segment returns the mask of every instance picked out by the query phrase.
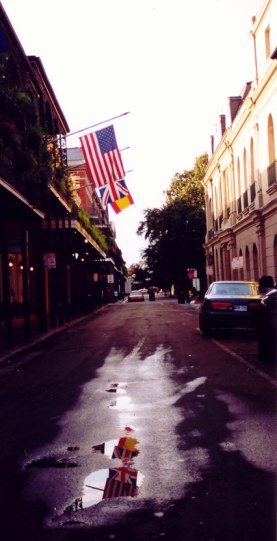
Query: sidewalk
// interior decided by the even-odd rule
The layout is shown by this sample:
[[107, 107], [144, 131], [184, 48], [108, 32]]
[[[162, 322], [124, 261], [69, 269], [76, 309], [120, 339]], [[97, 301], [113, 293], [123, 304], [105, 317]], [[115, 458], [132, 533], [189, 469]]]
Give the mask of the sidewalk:
[[[54, 329], [50, 329], [45, 332], [38, 332], [33, 324], [31, 332], [33, 336], [29, 339], [24, 339], [23, 330], [23, 321], [19, 320], [16, 324], [13, 329], [13, 336], [14, 344], [11, 348], [3, 347], [2, 343], [3, 341], [1, 339], [0, 359], [0, 363], [9, 359], [18, 353], [28, 349], [34, 345], [45, 340], [50, 337], [76, 324], [92, 315], [92, 313], [83, 316], [79, 318], [74, 319]], [[98, 311], [104, 308], [102, 307], [97, 310]]]
[[0, 363], [9, 359], [18, 353], [26, 350], [30, 348], [34, 345], [45, 340], [50, 337], [67, 329], [92, 316], [92, 315], [101, 311], [108, 306], [126, 302], [127, 297], [119, 300], [115, 303], [108, 303], [94, 309], [92, 312], [71, 320], [53, 329], [50, 329], [45, 332], [39, 332], [37, 329], [37, 319], [31, 320], [31, 338], [29, 339], [24, 338], [23, 324], [23, 320], [18, 319], [13, 322], [13, 337], [14, 345], [9, 348], [5, 347], [4, 340], [3, 327], [0, 327]]

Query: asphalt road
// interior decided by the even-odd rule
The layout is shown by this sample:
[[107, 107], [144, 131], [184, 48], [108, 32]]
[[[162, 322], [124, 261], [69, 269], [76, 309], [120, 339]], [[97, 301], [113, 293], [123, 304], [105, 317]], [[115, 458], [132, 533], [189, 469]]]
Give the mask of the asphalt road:
[[[204, 340], [199, 332], [197, 306], [179, 305], [174, 299], [157, 298], [156, 302], [130, 303], [110, 305], [84, 320], [0, 365], [0, 471], [1, 481], [0, 504], [0, 533], [3, 540], [49, 541], [124, 540], [146, 541], [163, 538], [173, 541], [276, 541], [276, 380], [273, 368], [260, 365], [257, 359], [255, 337], [251, 334], [233, 333]], [[115, 475], [117, 479], [107, 481], [109, 474]]]

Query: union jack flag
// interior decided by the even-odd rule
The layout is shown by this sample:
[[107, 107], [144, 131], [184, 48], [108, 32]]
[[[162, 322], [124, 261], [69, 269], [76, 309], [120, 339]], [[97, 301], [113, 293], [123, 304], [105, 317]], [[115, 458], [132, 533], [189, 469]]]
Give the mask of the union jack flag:
[[124, 461], [124, 460], [128, 460], [138, 455], [139, 454], [139, 450], [135, 449], [133, 451], [117, 446], [115, 446], [113, 451], [112, 458], [112, 459], [117, 458]]
[[101, 199], [104, 206], [128, 195], [129, 191], [126, 185], [125, 180], [121, 179], [121, 180], [113, 182], [111, 182], [103, 187], [99, 188], [100, 196]]
[[95, 132], [80, 137], [80, 140], [84, 156], [88, 171], [88, 175], [92, 185], [97, 188], [105, 185], [116, 180], [122, 179], [125, 175], [123, 164], [120, 152], [118, 148], [114, 128], [112, 125]]
[[133, 497], [137, 495], [137, 487], [132, 485], [133, 484], [126, 483], [112, 479], [108, 478], [106, 481], [103, 495], [103, 499], [122, 496], [129, 496]]
[[112, 479], [116, 481], [119, 481], [125, 484], [130, 484], [135, 487], [136, 487], [137, 483], [137, 477], [138, 471], [132, 468], [124, 466], [116, 468], [110, 469], [109, 470], [109, 479]]

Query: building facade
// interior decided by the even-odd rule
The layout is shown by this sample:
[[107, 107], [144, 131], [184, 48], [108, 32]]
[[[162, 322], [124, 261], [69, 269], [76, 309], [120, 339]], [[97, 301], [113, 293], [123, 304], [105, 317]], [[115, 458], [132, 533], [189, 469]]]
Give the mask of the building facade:
[[207, 230], [205, 244], [208, 284], [214, 280], [243, 279], [257, 280], [263, 274], [271, 275], [277, 281], [277, 46], [277, 0], [267, 0], [257, 15], [253, 18], [250, 38], [253, 42], [253, 54], [254, 78], [252, 82], [247, 82], [239, 96], [230, 96], [228, 114], [219, 116], [219, 126], [220, 140], [215, 142], [211, 137], [211, 154], [204, 179]]
[[[106, 213], [90, 190], [86, 189], [86, 196], [73, 197], [71, 177], [68, 162], [66, 138], [69, 131], [68, 125], [40, 59], [34, 56], [27, 56], [1, 3], [0, 4], [0, 348], [8, 348], [21, 341], [27, 340], [35, 334], [56, 328], [73, 319], [89, 313], [96, 307], [111, 300], [110, 282], [115, 283], [114, 274], [122, 280], [124, 263], [121, 252], [117, 246]], [[94, 205], [97, 210], [97, 225], [94, 221]], [[101, 274], [101, 282], [95, 278]]]

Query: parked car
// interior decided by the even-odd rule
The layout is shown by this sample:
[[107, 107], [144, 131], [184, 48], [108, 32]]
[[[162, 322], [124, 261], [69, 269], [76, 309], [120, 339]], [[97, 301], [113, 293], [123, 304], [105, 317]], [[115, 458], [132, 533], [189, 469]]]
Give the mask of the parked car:
[[260, 362], [277, 363], [277, 290], [273, 289], [267, 293], [262, 299], [259, 309], [258, 330], [257, 334], [258, 344], [258, 355]]
[[128, 297], [128, 302], [137, 302], [144, 301], [144, 294], [140, 291], [136, 290], [132, 290], [134, 291], [131, 291]]
[[148, 290], [145, 288], [143, 288], [139, 290], [141, 293], [146, 294], [148, 293]]
[[205, 295], [199, 311], [199, 326], [203, 335], [209, 335], [213, 329], [236, 328], [257, 329], [258, 310], [262, 297], [259, 288], [259, 283], [252, 281], [215, 281], [209, 287]]

